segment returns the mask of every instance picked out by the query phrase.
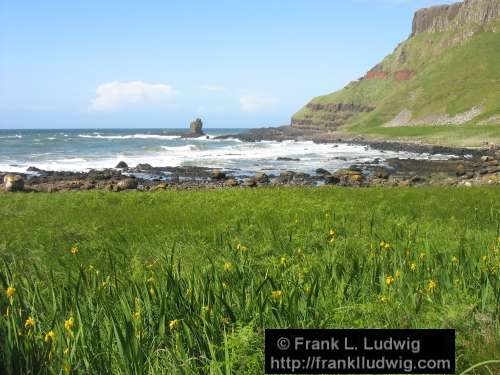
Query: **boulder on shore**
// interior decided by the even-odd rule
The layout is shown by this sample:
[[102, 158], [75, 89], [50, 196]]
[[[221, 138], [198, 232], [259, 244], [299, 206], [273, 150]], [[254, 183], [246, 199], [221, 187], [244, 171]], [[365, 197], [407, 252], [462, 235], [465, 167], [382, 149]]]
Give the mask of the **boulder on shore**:
[[364, 177], [362, 173], [359, 171], [355, 170], [349, 169], [340, 169], [336, 171], [333, 175], [337, 177], [339, 180], [341, 185], [346, 186], [357, 186], [361, 185], [364, 181]]
[[24, 181], [23, 177], [19, 175], [8, 174], [4, 176], [4, 187], [5, 191], [10, 192], [14, 192], [23, 191], [24, 189]]
[[147, 163], [143, 163], [141, 164], [137, 164], [135, 168], [136, 169], [139, 171], [150, 171], [154, 169], [154, 167]]
[[127, 163], [123, 161], [121, 161], [114, 167], [117, 169], [127, 169], [128, 167]]
[[335, 185], [339, 183], [340, 183], [340, 179], [338, 176], [330, 174], [326, 174], [325, 176], [324, 174], [324, 179], [326, 184], [331, 185]]
[[120, 180], [116, 185], [117, 190], [120, 191], [127, 190], [136, 189], [138, 185], [138, 181], [134, 178], [125, 178], [127, 179]]
[[260, 183], [265, 183], [269, 182], [269, 178], [267, 174], [262, 172], [257, 172], [254, 177], [255, 181], [259, 182]]
[[226, 173], [220, 170], [213, 170], [211, 173], [211, 179], [216, 180], [222, 180], [226, 178]]
[[320, 168], [316, 169], [315, 173], [318, 175], [329, 175], [330, 173], [329, 171], [323, 168]]

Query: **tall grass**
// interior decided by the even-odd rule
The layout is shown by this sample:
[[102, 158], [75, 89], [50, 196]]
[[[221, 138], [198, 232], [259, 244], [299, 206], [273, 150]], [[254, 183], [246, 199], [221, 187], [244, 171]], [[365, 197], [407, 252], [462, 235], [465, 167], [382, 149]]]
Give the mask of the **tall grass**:
[[[264, 189], [256, 191], [244, 190], [115, 194], [97, 192], [0, 196], [0, 282], [3, 290], [0, 299], [0, 373], [13, 374], [91, 373], [146, 374], [176, 373], [253, 374], [263, 373], [263, 329], [285, 327], [350, 328], [457, 328], [458, 369], [463, 371], [477, 363], [499, 358], [499, 324], [500, 288], [498, 275], [500, 240], [500, 191], [496, 189], [344, 189]], [[495, 373], [494, 362], [473, 369], [471, 373]]]

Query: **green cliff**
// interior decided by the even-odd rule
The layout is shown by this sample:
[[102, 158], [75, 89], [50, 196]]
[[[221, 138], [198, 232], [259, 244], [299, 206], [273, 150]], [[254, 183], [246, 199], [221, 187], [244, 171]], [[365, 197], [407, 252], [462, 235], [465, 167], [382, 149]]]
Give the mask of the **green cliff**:
[[361, 134], [366, 136], [415, 139], [431, 143], [470, 145], [499, 144], [500, 138], [500, 0], [468, 0], [460, 3], [423, 9], [416, 12], [413, 22], [413, 29], [410, 37], [360, 79], [352, 82], [340, 91], [315, 98], [292, 117], [292, 128], [318, 130], [344, 134]]

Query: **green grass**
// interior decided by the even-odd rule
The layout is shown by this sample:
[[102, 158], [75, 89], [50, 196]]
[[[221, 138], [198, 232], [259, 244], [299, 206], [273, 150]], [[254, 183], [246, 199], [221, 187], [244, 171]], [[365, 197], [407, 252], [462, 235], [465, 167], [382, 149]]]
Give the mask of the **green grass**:
[[[98, 192], [47, 194], [0, 194], [0, 315], [0, 374], [116, 373], [121, 374], [165, 373], [258, 374], [263, 372], [263, 329], [285, 327], [376, 328], [455, 328], [457, 332], [457, 365], [460, 372], [478, 363], [500, 358], [499, 308], [500, 190], [492, 188], [464, 189], [427, 188], [361, 189], [269, 189], [115, 194]], [[485, 374], [498, 373], [498, 365], [491, 363], [476, 368], [470, 373]], [[5, 296], [8, 286], [16, 289], [11, 298]], [[386, 283], [388, 275], [395, 279], [391, 286]], [[28, 317], [36, 322], [26, 326]]]
[[[485, 142], [500, 143], [500, 122], [490, 126], [473, 126], [500, 115], [500, 48], [496, 48], [500, 43], [499, 21], [480, 29], [476, 26], [468, 26], [457, 30], [439, 33], [423, 33], [409, 39], [397, 47], [395, 51], [384, 59], [380, 65], [382, 70], [390, 76], [389, 80], [373, 79], [352, 83], [340, 91], [313, 99], [312, 103], [352, 103], [375, 107], [374, 111], [357, 115], [350, 118], [340, 130], [360, 134], [383, 136], [389, 138], [407, 137], [434, 143], [439, 142], [452, 145], [477, 146]], [[466, 112], [479, 105], [483, 111], [481, 115], [466, 124], [457, 126], [430, 126], [425, 129], [414, 130], [411, 126], [402, 126], [393, 130], [386, 130], [382, 126], [391, 120], [403, 110], [411, 110], [413, 119], [420, 119], [435, 115], [445, 114], [452, 116]], [[316, 124], [325, 123], [333, 114], [323, 111], [315, 111], [305, 107], [293, 116], [297, 120], [309, 119]], [[405, 69], [415, 72], [415, 76], [409, 81], [398, 82], [393, 79], [395, 72]], [[455, 39], [472, 30], [476, 31], [472, 37], [457, 43]]]

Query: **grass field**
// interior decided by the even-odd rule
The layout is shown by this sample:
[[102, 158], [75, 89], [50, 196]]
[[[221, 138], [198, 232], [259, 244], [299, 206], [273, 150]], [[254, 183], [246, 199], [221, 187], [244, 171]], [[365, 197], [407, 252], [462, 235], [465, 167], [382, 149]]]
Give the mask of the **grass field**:
[[[500, 287], [498, 273], [500, 262], [500, 189], [415, 189], [307, 189], [274, 189], [144, 193], [113, 193], [91, 192], [48, 194], [0, 194], [0, 314], [0, 374], [107, 374], [159, 374], [164, 373], [263, 374], [263, 329], [272, 327], [387, 328], [456, 328], [458, 373], [484, 361], [500, 359]], [[469, 372], [480, 374], [499, 374], [499, 364], [489, 363]]]

